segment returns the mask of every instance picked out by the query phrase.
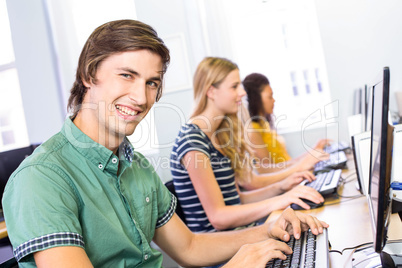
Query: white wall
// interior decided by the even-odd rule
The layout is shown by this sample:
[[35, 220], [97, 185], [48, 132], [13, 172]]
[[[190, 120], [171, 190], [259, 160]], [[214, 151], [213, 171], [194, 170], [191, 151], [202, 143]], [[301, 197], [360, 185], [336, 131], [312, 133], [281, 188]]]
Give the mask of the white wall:
[[[400, 13], [402, 9], [402, 1], [396, 0], [373, 1], [357, 0], [352, 1], [342, 0], [338, 1], [324, 0], [315, 0], [319, 25], [323, 46], [332, 98], [339, 101], [339, 123], [337, 127], [340, 139], [350, 142], [347, 123], [347, 117], [353, 114], [353, 91], [366, 84], [370, 85], [385, 66], [389, 66], [391, 74], [390, 95], [390, 110], [397, 111], [394, 91], [402, 91], [402, 37], [399, 33], [402, 20]], [[297, 154], [302, 152], [300, 133], [290, 133], [285, 135], [290, 153]], [[323, 130], [309, 131], [309, 139], [313, 140], [328, 134]]]
[[54, 52], [53, 42], [49, 35], [49, 31], [48, 19], [45, 14], [45, 8], [42, 0], [7, 0], [7, 5], [9, 16], [17, 68], [20, 82], [21, 92], [29, 139], [30, 143], [40, 143], [55, 133], [59, 131], [65, 116], [65, 110], [61, 91], [59, 91], [60, 82], [55, 63], [56, 59]]
[[[394, 91], [402, 91], [402, 36], [400, 32], [402, 21], [400, 14], [402, 7], [402, 1], [396, 0], [373, 1], [357, 0], [352, 1], [342, 0], [338, 1], [322, 0], [316, 0], [318, 18], [327, 67], [332, 96], [334, 100], [339, 100], [340, 106], [340, 131], [347, 130], [346, 117], [352, 114], [353, 100], [353, 90], [366, 84], [370, 85], [381, 71], [384, 66], [389, 66], [391, 74], [390, 94], [390, 110], [397, 110]], [[340, 134], [343, 139], [347, 138], [347, 131]]]

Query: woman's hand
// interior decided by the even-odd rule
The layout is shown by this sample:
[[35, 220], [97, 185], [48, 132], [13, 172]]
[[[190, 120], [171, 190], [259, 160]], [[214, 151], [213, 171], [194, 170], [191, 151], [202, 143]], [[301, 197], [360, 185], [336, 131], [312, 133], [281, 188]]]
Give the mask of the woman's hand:
[[312, 172], [308, 171], [304, 171], [300, 172], [297, 172], [289, 176], [280, 182], [279, 182], [281, 185], [281, 187], [280, 187], [283, 192], [289, 191], [290, 190], [296, 186], [298, 186], [302, 181], [306, 180], [310, 182], [315, 180], [316, 178]]
[[328, 139], [320, 139], [316, 144], [314, 147], [314, 149], [322, 151], [328, 144], [329, 146], [332, 140]]
[[312, 149], [303, 156], [299, 162], [299, 171], [302, 171], [309, 170], [313, 169], [315, 164], [321, 161], [329, 159], [329, 154], [324, 152], [323, 150], [316, 149]]
[[310, 200], [315, 203], [319, 203], [324, 202], [324, 199], [321, 194], [311, 187], [306, 186], [302, 185], [298, 185], [300, 186], [297, 186], [291, 190], [279, 196], [275, 197], [275, 209], [284, 209], [286, 208], [293, 203], [297, 204], [298, 205], [305, 209], [310, 209], [310, 206], [305, 203], [300, 199], [302, 198]]

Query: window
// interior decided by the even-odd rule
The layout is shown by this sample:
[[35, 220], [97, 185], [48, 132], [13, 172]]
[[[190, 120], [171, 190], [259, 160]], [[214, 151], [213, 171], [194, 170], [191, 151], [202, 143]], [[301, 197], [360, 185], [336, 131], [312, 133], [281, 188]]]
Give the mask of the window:
[[21, 147], [27, 146], [29, 143], [24, 114], [17, 71], [15, 65], [15, 61], [8, 16], [6, 2], [5, 0], [0, 0], [0, 34], [1, 38], [0, 47], [0, 151], [5, 151]]
[[236, 0], [221, 0], [223, 21], [229, 37], [234, 61], [238, 64], [242, 78], [251, 73], [258, 72], [267, 76], [273, 89], [275, 101], [275, 114], [278, 131], [283, 132], [300, 130], [302, 126], [321, 127], [325, 126], [327, 118], [333, 118], [330, 107], [337, 104], [331, 103], [331, 99], [326, 69], [314, 1], [310, 0], [294, 0], [272, 1], [252, 0], [248, 1]]

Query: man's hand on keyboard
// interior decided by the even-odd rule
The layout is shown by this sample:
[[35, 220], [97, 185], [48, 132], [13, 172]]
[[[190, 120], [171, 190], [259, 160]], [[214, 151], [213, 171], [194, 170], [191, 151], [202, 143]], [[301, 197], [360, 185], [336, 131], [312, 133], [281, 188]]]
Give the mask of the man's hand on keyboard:
[[291, 254], [292, 252], [291, 248], [285, 243], [274, 239], [268, 239], [261, 242], [250, 244], [243, 245], [227, 264], [221, 268], [242, 268], [246, 267], [261, 268], [265, 267], [268, 261], [275, 258], [286, 259], [286, 254]]
[[295, 211], [291, 208], [287, 208], [275, 222], [268, 223], [269, 225], [268, 232], [271, 237], [280, 239], [284, 241], [288, 241], [290, 239], [290, 235], [294, 235], [295, 239], [299, 239], [302, 231], [306, 231], [310, 228], [313, 234], [316, 235], [323, 233], [323, 228], [327, 228], [330, 226], [323, 221], [318, 220], [317, 218], [310, 215]]

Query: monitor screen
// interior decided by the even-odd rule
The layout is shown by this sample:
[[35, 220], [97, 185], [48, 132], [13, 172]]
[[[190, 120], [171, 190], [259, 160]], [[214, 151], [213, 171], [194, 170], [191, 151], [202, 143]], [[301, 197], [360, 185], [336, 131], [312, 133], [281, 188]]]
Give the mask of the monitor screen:
[[361, 108], [361, 112], [363, 120], [363, 131], [367, 131], [367, 123], [368, 107], [369, 95], [368, 97], [369, 90], [367, 85], [365, 85], [362, 90]]
[[371, 131], [360, 133], [352, 136], [352, 150], [354, 157], [357, 179], [359, 186], [359, 190], [362, 194], [366, 196], [368, 195], [369, 179], [370, 159], [371, 137]]
[[362, 88], [359, 88], [354, 91], [354, 114], [363, 114], [363, 110], [362, 112], [363, 107], [363, 105], [362, 107], [364, 97], [363, 90]]
[[370, 170], [370, 175], [369, 194], [368, 198], [372, 222], [374, 243], [374, 248], [376, 252], [381, 252], [386, 242], [386, 237], [391, 209], [390, 183], [391, 177], [392, 148], [393, 138], [393, 127], [388, 122], [389, 100], [389, 84], [390, 78], [389, 69], [385, 67], [380, 77], [373, 87], [373, 91], [371, 139]]
[[371, 131], [372, 122], [372, 113], [373, 95], [373, 86], [368, 86], [367, 89], [366, 93], [367, 95], [367, 100], [366, 111], [364, 119], [364, 131]]

